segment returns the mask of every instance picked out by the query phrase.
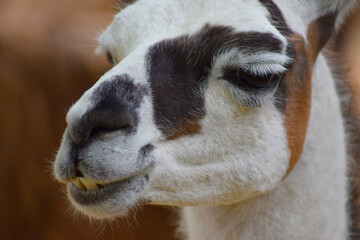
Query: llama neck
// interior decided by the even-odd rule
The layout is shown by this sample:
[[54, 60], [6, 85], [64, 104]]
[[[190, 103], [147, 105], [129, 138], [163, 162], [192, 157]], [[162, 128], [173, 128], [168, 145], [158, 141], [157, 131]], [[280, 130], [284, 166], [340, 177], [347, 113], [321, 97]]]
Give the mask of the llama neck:
[[320, 56], [314, 68], [312, 107], [307, 137], [302, 155], [294, 169], [289, 175], [276, 189], [254, 198], [231, 205], [222, 206], [186, 207], [182, 209], [182, 223], [181, 230], [185, 232], [189, 239], [296, 239], [346, 239], [347, 233], [347, 223], [346, 204], [347, 194], [346, 161], [343, 124], [340, 111], [339, 100], [336, 94], [333, 80], [323, 57]]

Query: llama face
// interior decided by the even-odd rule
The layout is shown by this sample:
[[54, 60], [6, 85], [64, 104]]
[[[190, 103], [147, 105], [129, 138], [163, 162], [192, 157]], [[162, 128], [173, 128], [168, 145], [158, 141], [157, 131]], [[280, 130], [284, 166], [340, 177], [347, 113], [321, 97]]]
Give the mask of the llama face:
[[73, 204], [84, 213], [97, 218], [119, 216], [139, 202], [172, 205], [228, 204], [243, 200], [264, 192], [276, 186], [292, 168], [299, 157], [304, 142], [310, 106], [311, 53], [307, 52], [302, 36], [294, 33], [287, 27], [277, 7], [270, 1], [228, 1], [225, 6], [222, 1], [138, 1], [121, 12], [101, 36], [98, 51], [107, 52], [115, 66], [109, 71], [71, 107], [66, 119], [68, 124], [55, 164], [55, 176], [59, 180], [68, 184], [69, 197]]

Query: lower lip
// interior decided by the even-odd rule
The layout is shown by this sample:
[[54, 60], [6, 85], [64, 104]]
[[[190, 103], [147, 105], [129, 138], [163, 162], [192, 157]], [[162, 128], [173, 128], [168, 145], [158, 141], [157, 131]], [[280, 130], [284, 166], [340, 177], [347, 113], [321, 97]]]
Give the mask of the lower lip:
[[81, 205], [95, 205], [104, 201], [110, 198], [115, 194], [121, 189], [122, 189], [122, 186], [126, 185], [132, 179], [125, 179], [127, 180], [123, 180], [107, 184], [106, 186], [93, 190], [87, 190], [81, 189], [77, 187], [72, 183], [68, 183], [68, 191], [71, 198], [77, 203]]

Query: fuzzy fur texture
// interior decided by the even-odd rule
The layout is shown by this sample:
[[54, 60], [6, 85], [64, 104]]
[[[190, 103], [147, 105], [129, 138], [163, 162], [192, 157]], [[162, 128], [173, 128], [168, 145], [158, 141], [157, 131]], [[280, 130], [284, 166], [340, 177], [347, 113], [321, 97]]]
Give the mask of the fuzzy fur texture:
[[[128, 210], [140, 202], [183, 207], [181, 230], [185, 239], [343, 239], [347, 239], [349, 219], [346, 210], [348, 185], [344, 123], [334, 81], [325, 60], [320, 53], [313, 66], [309, 64], [310, 74], [312, 68], [310, 118], [301, 155], [292, 171], [288, 172], [292, 152], [285, 123], [287, 116], [279, 107], [279, 103], [295, 101], [287, 94], [280, 100], [277, 94], [279, 84], [275, 82], [263, 89], [250, 89], [244, 85], [237, 86], [223, 77], [225, 67], [238, 67], [257, 76], [286, 73], [288, 66], [296, 63], [296, 58], [288, 54], [290, 42], [289, 37], [282, 35], [269, 19], [271, 14], [266, 6], [259, 1], [217, 0], [140, 0], [123, 10], [99, 38], [98, 52], [108, 51], [114, 58], [115, 66], [108, 72], [72, 106], [67, 116], [68, 127], [56, 159], [54, 171], [57, 179], [68, 184], [69, 197], [75, 206], [87, 215], [96, 218], [110, 218], [126, 214]], [[97, 89], [104, 83], [114, 81], [114, 77], [120, 78], [126, 75], [131, 77], [134, 85], [142, 89], [139, 105], [130, 107], [137, 117], [137, 123], [129, 132], [122, 129], [113, 129], [105, 124], [90, 128], [85, 141], [81, 141], [76, 137], [83, 129], [84, 124], [98, 119], [96, 112], [84, 121], [84, 116], [92, 109], [102, 108], [94, 99], [99, 98]], [[341, 20], [351, 4], [346, 5], [343, 1], [286, 1], [278, 0], [274, 3], [279, 7], [290, 29], [308, 42], [308, 24], [328, 13], [339, 12], [335, 25], [339, 28]], [[264, 48], [255, 52], [252, 47], [225, 50], [212, 43], [212, 38], [201, 38], [213, 26], [226, 26], [230, 30], [223, 31], [224, 35], [253, 32], [270, 34], [280, 43], [281, 49], [275, 52]], [[196, 100], [200, 110], [185, 112], [187, 117], [178, 121], [168, 116], [161, 116], [162, 110], [168, 106], [172, 112], [178, 111], [176, 97], [157, 90], [150, 77], [153, 71], [161, 72], [162, 84], [172, 85], [172, 79], [187, 79], [186, 84], [193, 86], [185, 91], [194, 91], [194, 98], [187, 98], [189, 102]], [[197, 74], [197, 68], [185, 68], [188, 75], [180, 76], [185, 70], [177, 71], [179, 64], [190, 65], [189, 56], [199, 56], [199, 61], [205, 61], [210, 44], [216, 51], [211, 53], [211, 61], [193, 82], [189, 81]], [[103, 184], [110, 184], [99, 190], [79, 190], [72, 183], [80, 170], [82, 177]], [[159, 69], [148, 62], [153, 52], [160, 53], [169, 58]], [[123, 101], [126, 110], [132, 96], [141, 93], [120, 91], [114, 94]], [[168, 137], [165, 128], [178, 128], [180, 135], [176, 137]], [[155, 105], [159, 98], [155, 93], [161, 93], [165, 103], [159, 107]], [[167, 50], [186, 46], [180, 54]], [[186, 52], [193, 45], [200, 46], [193, 52]], [[242, 39], [249, 35], [240, 35], [231, 41]], [[223, 41], [223, 45], [231, 45], [229, 41]], [[179, 59], [178, 55], [185, 55], [184, 59]], [[150, 150], [144, 154], [143, 149]]]

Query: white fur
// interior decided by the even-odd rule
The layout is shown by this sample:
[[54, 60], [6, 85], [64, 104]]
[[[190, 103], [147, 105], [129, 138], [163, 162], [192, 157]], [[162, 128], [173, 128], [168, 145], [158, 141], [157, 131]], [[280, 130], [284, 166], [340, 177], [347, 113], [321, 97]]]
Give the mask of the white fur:
[[335, 91], [331, 76], [322, 56], [317, 62], [313, 80], [313, 104], [310, 123], [305, 147], [301, 158], [296, 166], [287, 178], [276, 188], [266, 193], [239, 203], [231, 205], [204, 207], [184, 207], [183, 212], [183, 220], [182, 229], [190, 239], [283, 239], [326, 239], [330, 240], [347, 239], [347, 221], [346, 210], [347, 193], [344, 131], [340, 114], [339, 103]]
[[[282, 73], [289, 59], [285, 54], [286, 40], [267, 18], [269, 14], [264, 6], [255, 0], [240, 1], [236, 0], [140, 0], [119, 13], [99, 39], [100, 45], [97, 51], [110, 51], [117, 64], [107, 73], [71, 108], [66, 119], [69, 127], [83, 115], [91, 103], [89, 99], [102, 82], [111, 80], [112, 76], [126, 73], [134, 79], [134, 83], [149, 87], [145, 58], [147, 51], [155, 42], [197, 32], [206, 24], [231, 26], [237, 31], [255, 31], [271, 33], [284, 42], [284, 51], [280, 54], [265, 52], [251, 54], [251, 49], [241, 52], [219, 52], [212, 66], [207, 85], [204, 89], [206, 115], [201, 121], [201, 133], [167, 141], [155, 123], [151, 94], [145, 96], [138, 111], [141, 120], [135, 135], [125, 136], [119, 131], [106, 134], [98, 140], [88, 144], [79, 155], [96, 170], [101, 167], [109, 171], [105, 177], [93, 172], [87, 173], [86, 177], [96, 180], [108, 182], [128, 178], [130, 186], [124, 186], [123, 191], [112, 198], [97, 205], [85, 206], [72, 201], [80, 210], [93, 217], [112, 217], [124, 214], [139, 201], [143, 200], [151, 204], [183, 206], [181, 228], [185, 238], [198, 240], [205, 239], [323, 239], [330, 240], [346, 239], [348, 222], [346, 213], [347, 187], [343, 122], [333, 80], [323, 57], [319, 57], [314, 68], [312, 83], [312, 109], [304, 149], [299, 161], [291, 173], [283, 180], [289, 166], [290, 153], [288, 148], [283, 116], [275, 107], [273, 91], [258, 97], [258, 107], [250, 108], [246, 105], [247, 93], [220, 79], [221, 67], [231, 64], [240, 65], [255, 73]], [[305, 37], [308, 23], [330, 11], [346, 8], [341, 1], [292, 1], [276, 0], [291, 28]], [[153, 167], [145, 172], [150, 175], [150, 182], [138, 193], [131, 192], [131, 187], [144, 182], [143, 166], [136, 165], [136, 155], [141, 147], [149, 143], [155, 146]], [[56, 161], [55, 170], [57, 178], [63, 180], [58, 173], [68, 160], [69, 138], [66, 132]]]

